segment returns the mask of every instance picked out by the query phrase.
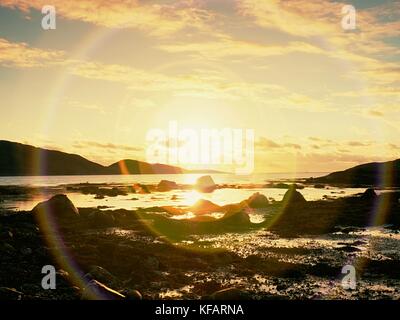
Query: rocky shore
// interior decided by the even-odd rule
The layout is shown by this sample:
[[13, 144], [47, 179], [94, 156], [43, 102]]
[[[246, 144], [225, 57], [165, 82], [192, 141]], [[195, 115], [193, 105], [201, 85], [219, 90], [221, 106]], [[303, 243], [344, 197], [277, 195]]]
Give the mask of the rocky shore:
[[[282, 201], [270, 201], [264, 196], [257, 193], [240, 203], [219, 206], [208, 201], [201, 201], [188, 208], [159, 207], [134, 210], [104, 210], [97, 208], [78, 208], [64, 195], [58, 195], [38, 205], [30, 212], [1, 212], [0, 217], [0, 299], [231, 299], [400, 299], [400, 293], [400, 214], [399, 193], [376, 194], [372, 189], [359, 196], [327, 201], [306, 201], [295, 187], [290, 187]], [[349, 262], [355, 266], [359, 283], [356, 290], [348, 291], [341, 287], [341, 268]], [[45, 291], [41, 286], [43, 265], [54, 265], [57, 271], [57, 289]], [[381, 229], [378, 236], [368, 230], [373, 224], [371, 219], [378, 207], [382, 219], [377, 222], [391, 229]], [[248, 216], [253, 212], [261, 212], [265, 219], [260, 223], [252, 223]], [[194, 213], [194, 217], [186, 219], [175, 219], [176, 214]], [[211, 214], [219, 211], [221, 218], [215, 218]], [[164, 182], [162, 188], [175, 187]]]

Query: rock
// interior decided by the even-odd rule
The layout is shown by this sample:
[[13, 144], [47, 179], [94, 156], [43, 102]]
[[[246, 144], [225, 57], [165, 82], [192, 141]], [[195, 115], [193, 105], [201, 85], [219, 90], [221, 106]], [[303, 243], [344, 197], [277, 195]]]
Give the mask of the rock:
[[264, 208], [268, 206], [269, 204], [269, 202], [267, 198], [263, 195], [258, 192], [257, 192], [247, 199], [246, 202], [250, 208]]
[[4, 244], [0, 244], [0, 253], [11, 254], [15, 253], [17, 251], [13, 246], [8, 243], [2, 243]]
[[60, 194], [54, 196], [47, 201], [42, 202], [35, 206], [31, 213], [38, 219], [40, 223], [45, 223], [53, 219], [65, 221], [71, 220], [79, 218], [79, 212], [78, 210], [66, 195]]
[[177, 186], [176, 182], [166, 180], [162, 180], [158, 185], [157, 187], [158, 191], [163, 192], [170, 191], [176, 189], [178, 189], [178, 184]]
[[0, 287], [0, 300], [21, 300], [23, 296], [23, 293], [18, 291], [15, 289], [14, 288]]
[[141, 293], [137, 290], [130, 290], [126, 292], [125, 297], [126, 300], [142, 300], [143, 298]]
[[376, 200], [378, 196], [377, 195], [374, 189], [370, 188], [369, 188], [361, 195], [361, 199], [364, 200], [368, 201], [375, 200]]
[[205, 214], [213, 213], [216, 212], [221, 211], [221, 207], [208, 200], [200, 199], [193, 205], [189, 208], [189, 210], [198, 215]]
[[126, 281], [125, 280], [125, 284], [131, 287], [135, 287], [135, 286], [143, 284], [146, 280], [146, 276], [142, 273], [144, 272], [139, 272], [135, 270], [130, 274], [130, 278]]
[[316, 189], [325, 189], [325, 185], [321, 184], [315, 184], [314, 187]]
[[133, 187], [133, 191], [134, 189], [135, 193], [140, 194], [149, 194], [151, 193], [149, 189], [146, 185], [138, 184], [134, 184]]
[[30, 248], [22, 248], [20, 251], [22, 255], [27, 256], [32, 254], [32, 249]]
[[214, 191], [217, 187], [217, 186], [214, 182], [211, 176], [203, 176], [198, 179], [195, 185], [195, 189], [203, 193], [210, 193]]
[[110, 285], [114, 284], [115, 280], [115, 278], [110, 272], [103, 268], [99, 266], [93, 266], [90, 270], [88, 274], [85, 275], [85, 278], [92, 280], [97, 280], [103, 283], [106, 283]]
[[248, 300], [250, 299], [250, 295], [246, 291], [236, 288], [228, 288], [226, 289], [220, 290], [210, 295], [209, 298], [212, 300], [222, 300], [226, 301], [239, 300]]
[[95, 280], [91, 280], [86, 286], [83, 291], [82, 294], [81, 299], [84, 300], [124, 300], [125, 296], [118, 292], [108, 287], [100, 282]]
[[362, 250], [351, 245], [346, 245], [344, 246], [343, 246], [336, 248], [336, 250], [346, 252], [350, 252], [348, 253], [354, 252], [358, 252]]
[[265, 185], [264, 184], [264, 188], [268, 188], [285, 189], [289, 189], [293, 186], [295, 186], [296, 189], [304, 189], [304, 186], [299, 184], [294, 183], [294, 184], [283, 183], [279, 182], [280, 183], [275, 183], [271, 182], [273, 183], [269, 183]]
[[101, 194], [109, 197], [124, 196], [128, 195], [125, 189], [123, 188], [111, 187], [113, 188], [99, 188], [99, 193]]
[[127, 191], [126, 188], [116, 187], [108, 187], [100, 188], [100, 187], [96, 185], [84, 184], [84, 185], [76, 187], [68, 187], [67, 190], [75, 191], [79, 191], [84, 194], [90, 194], [95, 195], [95, 199], [102, 199], [105, 197], [115, 197], [119, 195], [127, 195]]
[[333, 232], [340, 232], [345, 234], [349, 234], [350, 233], [363, 231], [365, 230], [364, 228], [348, 226], [349, 227], [336, 226], [333, 228]]
[[293, 185], [292, 185], [285, 194], [282, 201], [285, 206], [298, 205], [304, 204], [307, 202], [301, 193], [297, 191], [295, 186]]
[[158, 270], [160, 265], [159, 260], [155, 257], [149, 256], [145, 261], [145, 265], [147, 269], [154, 270]]
[[103, 210], [112, 208], [112, 206], [102, 205], [101, 205], [96, 207], [98, 208], [96, 209]]
[[92, 222], [95, 227], [99, 227], [102, 228], [107, 227], [111, 227], [115, 226], [115, 219], [111, 212], [107, 212], [97, 211], [99, 212], [95, 212], [92, 216]]
[[2, 241], [6, 240], [4, 241], [10, 240], [14, 237], [14, 233], [13, 235], [12, 231], [8, 230], [1, 230], [0, 228], [0, 237], [1, 241]]
[[68, 272], [62, 269], [59, 269], [56, 273], [58, 278], [58, 276], [65, 280], [69, 280], [70, 278], [70, 276]]
[[265, 185], [264, 184], [264, 188], [272, 188], [285, 189], [289, 189], [290, 187], [290, 185], [285, 183], [269, 183]]
[[219, 220], [222, 221], [226, 224], [238, 224], [236, 225], [250, 224], [250, 218], [248, 214], [242, 210], [241, 211], [233, 212], [229, 212], [225, 213], [223, 217]]
[[26, 284], [21, 285], [20, 289], [23, 294], [28, 295], [34, 295], [44, 289], [39, 285], [28, 283], [24, 283]]
[[222, 212], [229, 213], [233, 213], [238, 212], [246, 208], [247, 207], [247, 203], [246, 200], [240, 203], [230, 204], [225, 205], [221, 207]]

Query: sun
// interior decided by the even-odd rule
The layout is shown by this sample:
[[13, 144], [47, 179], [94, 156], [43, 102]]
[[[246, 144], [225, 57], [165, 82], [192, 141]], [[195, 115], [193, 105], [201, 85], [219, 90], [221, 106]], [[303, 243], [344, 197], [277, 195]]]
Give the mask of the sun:
[[194, 205], [197, 201], [201, 199], [202, 197], [200, 193], [194, 190], [185, 193], [183, 197], [183, 203], [188, 206], [190, 206]]

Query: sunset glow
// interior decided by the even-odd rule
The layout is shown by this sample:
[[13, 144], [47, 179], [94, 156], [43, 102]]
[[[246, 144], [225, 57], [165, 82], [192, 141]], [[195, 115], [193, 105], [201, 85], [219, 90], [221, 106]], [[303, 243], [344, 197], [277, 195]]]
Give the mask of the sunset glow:
[[[248, 128], [255, 131], [255, 172], [332, 171], [367, 162], [394, 159], [400, 154], [398, 138], [400, 125], [399, 110], [399, 3], [395, 1], [346, 1], [357, 8], [357, 29], [344, 31], [341, 25], [343, 4], [326, 0], [312, 1], [263, 1], [251, 0], [229, 1], [97, 1], [96, 11], [90, 1], [53, 1], [57, 14], [56, 30], [42, 30], [41, 25], [41, 9], [45, 1], [22, 1], [0, 1], [0, 19], [7, 22], [7, 28], [0, 29], [1, 105], [0, 116], [9, 119], [0, 129], [1, 138], [83, 155], [91, 160], [107, 165], [124, 158], [146, 160], [146, 133], [153, 128], [167, 128], [169, 121], [176, 121], [186, 128], [197, 130], [205, 128]], [[209, 166], [205, 168], [232, 171], [231, 166]], [[181, 166], [196, 169], [190, 162]]]

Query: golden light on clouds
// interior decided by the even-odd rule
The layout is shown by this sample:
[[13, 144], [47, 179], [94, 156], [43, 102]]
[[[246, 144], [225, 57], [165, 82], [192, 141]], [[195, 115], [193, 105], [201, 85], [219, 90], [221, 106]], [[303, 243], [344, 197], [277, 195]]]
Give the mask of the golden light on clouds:
[[[1, 129], [4, 138], [41, 145], [50, 143], [63, 150], [81, 153], [103, 163], [114, 161], [125, 151], [127, 157], [144, 158], [145, 133], [151, 128], [166, 126], [169, 121], [178, 121], [191, 128], [213, 127], [250, 128], [256, 131], [256, 171], [306, 170], [328, 171], [371, 160], [391, 159], [399, 156], [398, 144], [400, 75], [399, 63], [400, 7], [398, 2], [386, 1], [360, 6], [354, 4], [357, 11], [357, 29], [352, 31], [344, 30], [341, 25], [343, 3], [324, 0], [263, 1], [251, 0], [225, 1], [138, 1], [66, 1], [56, 0], [52, 2], [57, 11], [57, 30], [45, 31], [40, 29], [41, 8], [48, 1], [0, 0], [0, 8], [16, 28], [5, 28], [0, 37], [0, 67], [5, 69], [4, 82], [0, 90], [6, 105], [13, 106], [9, 125]], [[28, 120], [39, 116], [38, 123], [46, 123], [46, 131], [38, 125], [26, 126]], [[13, 85], [24, 89], [24, 95], [12, 97], [10, 89]], [[360, 142], [357, 147], [348, 145], [349, 141]], [[27, 105], [31, 106], [23, 112], [17, 109]], [[322, 141], [311, 141], [308, 137], [318, 137]], [[350, 146], [355, 155], [346, 153]]]

